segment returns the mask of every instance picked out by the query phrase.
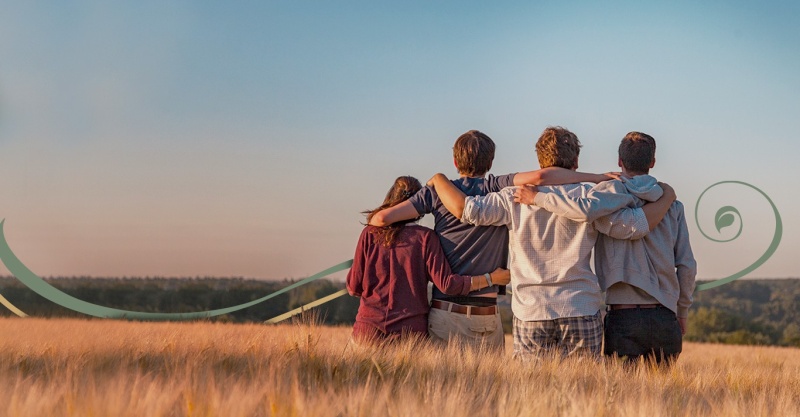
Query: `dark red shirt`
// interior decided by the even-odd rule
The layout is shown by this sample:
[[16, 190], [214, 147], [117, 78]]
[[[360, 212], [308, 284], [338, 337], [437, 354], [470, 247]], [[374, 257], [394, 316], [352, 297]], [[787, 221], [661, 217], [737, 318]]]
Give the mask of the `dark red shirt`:
[[384, 246], [375, 226], [366, 226], [362, 232], [357, 245], [352, 266], [347, 277], [347, 288], [350, 294], [361, 298], [353, 336], [369, 336], [369, 330], [375, 330], [384, 335], [406, 332], [427, 334], [427, 315], [430, 308], [427, 295], [427, 284], [430, 280], [447, 295], [468, 295], [471, 285], [470, 277], [452, 273], [435, 232], [423, 226], [408, 224], [399, 232], [393, 246]]

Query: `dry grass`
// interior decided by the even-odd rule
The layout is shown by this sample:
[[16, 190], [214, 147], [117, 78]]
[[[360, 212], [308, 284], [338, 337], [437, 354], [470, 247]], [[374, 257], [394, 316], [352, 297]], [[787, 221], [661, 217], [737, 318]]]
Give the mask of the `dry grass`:
[[642, 367], [629, 371], [618, 365], [576, 360], [546, 360], [539, 363], [522, 363], [512, 360], [509, 353], [493, 356], [484, 352], [433, 347], [423, 343], [408, 343], [384, 349], [361, 348], [348, 343], [350, 329], [299, 325], [264, 326], [203, 323], [145, 323], [96, 320], [59, 320], [6, 318], [0, 321], [0, 416], [411, 416], [429, 415], [446, 416], [673, 416], [684, 415], [755, 416], [800, 415], [800, 353], [798, 349], [687, 344], [677, 365], [666, 371]]

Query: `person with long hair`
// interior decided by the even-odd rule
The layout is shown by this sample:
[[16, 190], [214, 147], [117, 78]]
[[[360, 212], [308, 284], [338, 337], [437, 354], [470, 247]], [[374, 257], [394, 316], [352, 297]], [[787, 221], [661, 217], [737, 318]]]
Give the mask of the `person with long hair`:
[[[465, 276], [452, 273], [436, 233], [431, 229], [416, 224], [417, 218], [398, 222], [382, 227], [366, 225], [361, 234], [355, 252], [353, 264], [347, 276], [347, 288], [349, 293], [360, 298], [360, 304], [353, 330], [353, 338], [360, 341], [375, 341], [394, 340], [405, 335], [424, 338], [428, 337], [428, 325], [427, 318], [430, 308], [427, 292], [427, 285], [430, 280], [444, 293], [452, 295], [461, 295], [494, 285], [507, 285], [510, 281], [509, 271], [501, 268], [476, 276]], [[380, 211], [404, 202], [422, 188], [419, 180], [410, 176], [401, 176], [395, 180], [380, 207], [365, 212], [368, 224], [374, 215]]]

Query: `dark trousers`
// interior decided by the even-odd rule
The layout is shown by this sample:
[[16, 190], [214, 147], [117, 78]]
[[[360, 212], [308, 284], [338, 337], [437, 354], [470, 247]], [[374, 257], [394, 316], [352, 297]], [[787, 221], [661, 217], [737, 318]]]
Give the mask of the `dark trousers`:
[[610, 356], [626, 357], [626, 362], [630, 363], [637, 362], [643, 355], [647, 361], [654, 361], [659, 364], [663, 362], [670, 363], [676, 359], [682, 350], [682, 334], [675, 313], [665, 307], [661, 306], [656, 308], [637, 308], [614, 310], [608, 311], [605, 317], [604, 354]]

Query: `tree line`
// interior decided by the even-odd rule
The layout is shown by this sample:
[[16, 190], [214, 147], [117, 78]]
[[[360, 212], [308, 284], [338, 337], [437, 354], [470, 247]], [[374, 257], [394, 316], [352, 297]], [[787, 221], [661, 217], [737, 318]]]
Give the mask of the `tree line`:
[[[689, 314], [689, 323], [686, 339], [690, 341], [736, 344], [793, 346], [800, 347], [800, 279], [772, 279], [768, 280], [741, 280], [694, 294], [694, 302]], [[196, 277], [192, 278], [166, 278], [158, 277], [136, 278], [57, 277], [45, 279], [50, 284], [75, 297], [91, 303], [126, 310], [167, 313], [202, 311], [238, 305], [263, 297], [291, 284], [293, 280], [269, 281], [239, 278]], [[209, 320], [231, 322], [262, 322], [344, 288], [343, 282], [320, 279], [248, 308]], [[64, 308], [41, 297], [12, 277], [0, 277], [0, 294], [24, 312], [34, 317], [86, 317], [81, 314]], [[343, 296], [315, 309], [315, 314], [322, 323], [330, 325], [353, 325], [359, 302], [355, 297]], [[510, 297], [500, 297], [501, 316], [506, 333], [511, 331]], [[0, 317], [14, 314], [0, 306]]]

